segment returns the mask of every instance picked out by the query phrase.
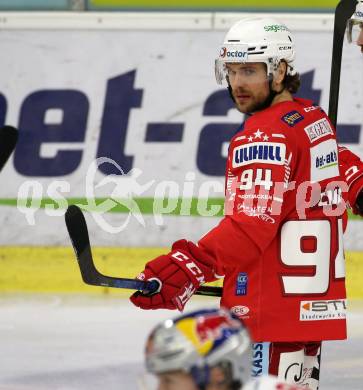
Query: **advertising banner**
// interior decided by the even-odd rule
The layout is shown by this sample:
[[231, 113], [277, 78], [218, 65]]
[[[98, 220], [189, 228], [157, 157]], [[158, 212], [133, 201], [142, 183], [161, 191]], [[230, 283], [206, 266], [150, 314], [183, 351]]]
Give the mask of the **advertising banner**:
[[[214, 62], [226, 31], [210, 29], [200, 30], [138, 29], [54, 29], [3, 29], [0, 33], [3, 57], [0, 63], [0, 125], [9, 124], [19, 128], [20, 136], [15, 153], [1, 174], [0, 199], [2, 231], [0, 245], [61, 245], [69, 244], [63, 217], [68, 203], [76, 203], [91, 211], [102, 205], [102, 211], [88, 217], [93, 244], [111, 246], [154, 246], [169, 245], [173, 240], [183, 237], [195, 240], [220, 221], [223, 209], [225, 165], [229, 141], [245, 119], [234, 107], [225, 86], [216, 85], [214, 74]], [[328, 110], [331, 59], [332, 31], [314, 31], [306, 27], [295, 32], [297, 51], [296, 65], [303, 82], [298, 96], [311, 99]], [[363, 157], [362, 126], [363, 122], [362, 95], [363, 76], [361, 55], [355, 47], [348, 46], [344, 48], [338, 132], [340, 142]], [[352, 220], [347, 245], [352, 249], [362, 249], [355, 239], [356, 229]]]

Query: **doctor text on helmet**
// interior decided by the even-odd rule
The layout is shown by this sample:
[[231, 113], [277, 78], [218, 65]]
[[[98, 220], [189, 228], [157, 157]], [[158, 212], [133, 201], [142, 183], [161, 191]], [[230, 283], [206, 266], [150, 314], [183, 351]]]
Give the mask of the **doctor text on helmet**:
[[230, 58], [234, 60], [238, 59], [243, 62], [243, 61], [247, 60], [248, 56], [248, 53], [245, 51], [239, 50], [241, 49], [230, 47], [232, 48], [222, 47], [220, 51], [220, 57], [223, 58]]

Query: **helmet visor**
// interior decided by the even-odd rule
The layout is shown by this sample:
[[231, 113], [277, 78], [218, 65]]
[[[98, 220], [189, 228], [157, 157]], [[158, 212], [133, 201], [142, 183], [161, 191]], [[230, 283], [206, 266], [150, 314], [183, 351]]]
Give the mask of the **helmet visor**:
[[359, 36], [361, 33], [363, 29], [363, 22], [351, 19], [349, 19], [347, 23], [347, 38], [349, 43], [355, 43], [355, 45], [358, 41]]
[[222, 84], [225, 79], [227, 75], [227, 71], [226, 64], [229, 63], [243, 63], [248, 62], [248, 45], [230, 45], [226, 45], [221, 47], [218, 58], [215, 61], [215, 74], [216, 80], [218, 84]]

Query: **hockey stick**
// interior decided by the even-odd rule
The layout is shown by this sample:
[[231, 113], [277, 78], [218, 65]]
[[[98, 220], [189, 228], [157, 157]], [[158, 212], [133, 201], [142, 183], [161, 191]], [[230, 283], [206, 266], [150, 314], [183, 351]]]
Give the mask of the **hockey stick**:
[[[65, 220], [67, 228], [75, 253], [83, 280], [86, 284], [109, 287], [131, 289], [143, 291], [145, 293], [151, 293], [157, 290], [159, 285], [156, 281], [146, 282], [134, 279], [107, 276], [100, 273], [96, 268], [93, 259], [86, 221], [83, 213], [79, 207], [75, 205], [68, 206], [65, 216]], [[202, 286], [194, 294], [209, 296], [221, 296], [222, 291], [222, 287]]]
[[16, 145], [18, 137], [18, 130], [11, 126], [5, 126], [0, 129], [0, 171], [2, 170], [11, 154], [13, 151]]
[[[356, 0], [341, 0], [338, 4], [335, 11], [333, 40], [332, 57], [329, 98], [329, 113], [328, 115], [334, 127], [337, 128], [337, 121], [338, 107], [340, 83], [341, 69], [343, 46], [347, 20], [353, 15], [357, 3]], [[320, 376], [320, 372], [322, 345], [321, 345], [318, 357], [318, 361], [319, 367], [313, 367], [311, 377], [319, 382]]]
[[337, 121], [338, 105], [339, 95], [340, 81], [343, 46], [347, 20], [351, 17], [355, 10], [356, 0], [341, 0], [338, 4], [335, 11], [333, 40], [332, 59], [330, 82], [329, 103], [329, 117], [336, 129]]

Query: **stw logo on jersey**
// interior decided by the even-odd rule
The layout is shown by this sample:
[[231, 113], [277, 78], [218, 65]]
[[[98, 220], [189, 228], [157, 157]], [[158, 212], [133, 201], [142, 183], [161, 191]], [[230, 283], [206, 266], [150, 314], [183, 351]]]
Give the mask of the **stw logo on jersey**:
[[310, 311], [311, 307], [311, 303], [309, 302], [305, 303], [302, 303], [301, 307], [306, 310], [309, 311]]
[[338, 299], [334, 300], [327, 300], [305, 301], [300, 301], [300, 321], [309, 321], [342, 319], [346, 319], [346, 312], [347, 308], [346, 303], [346, 299]]
[[285, 144], [279, 143], [269, 142], [265, 142], [261, 143], [257, 142], [258, 143], [253, 143], [236, 147], [233, 151], [233, 156], [232, 167], [235, 168], [253, 163], [265, 163], [279, 165], [283, 165], [285, 160], [286, 150]]

